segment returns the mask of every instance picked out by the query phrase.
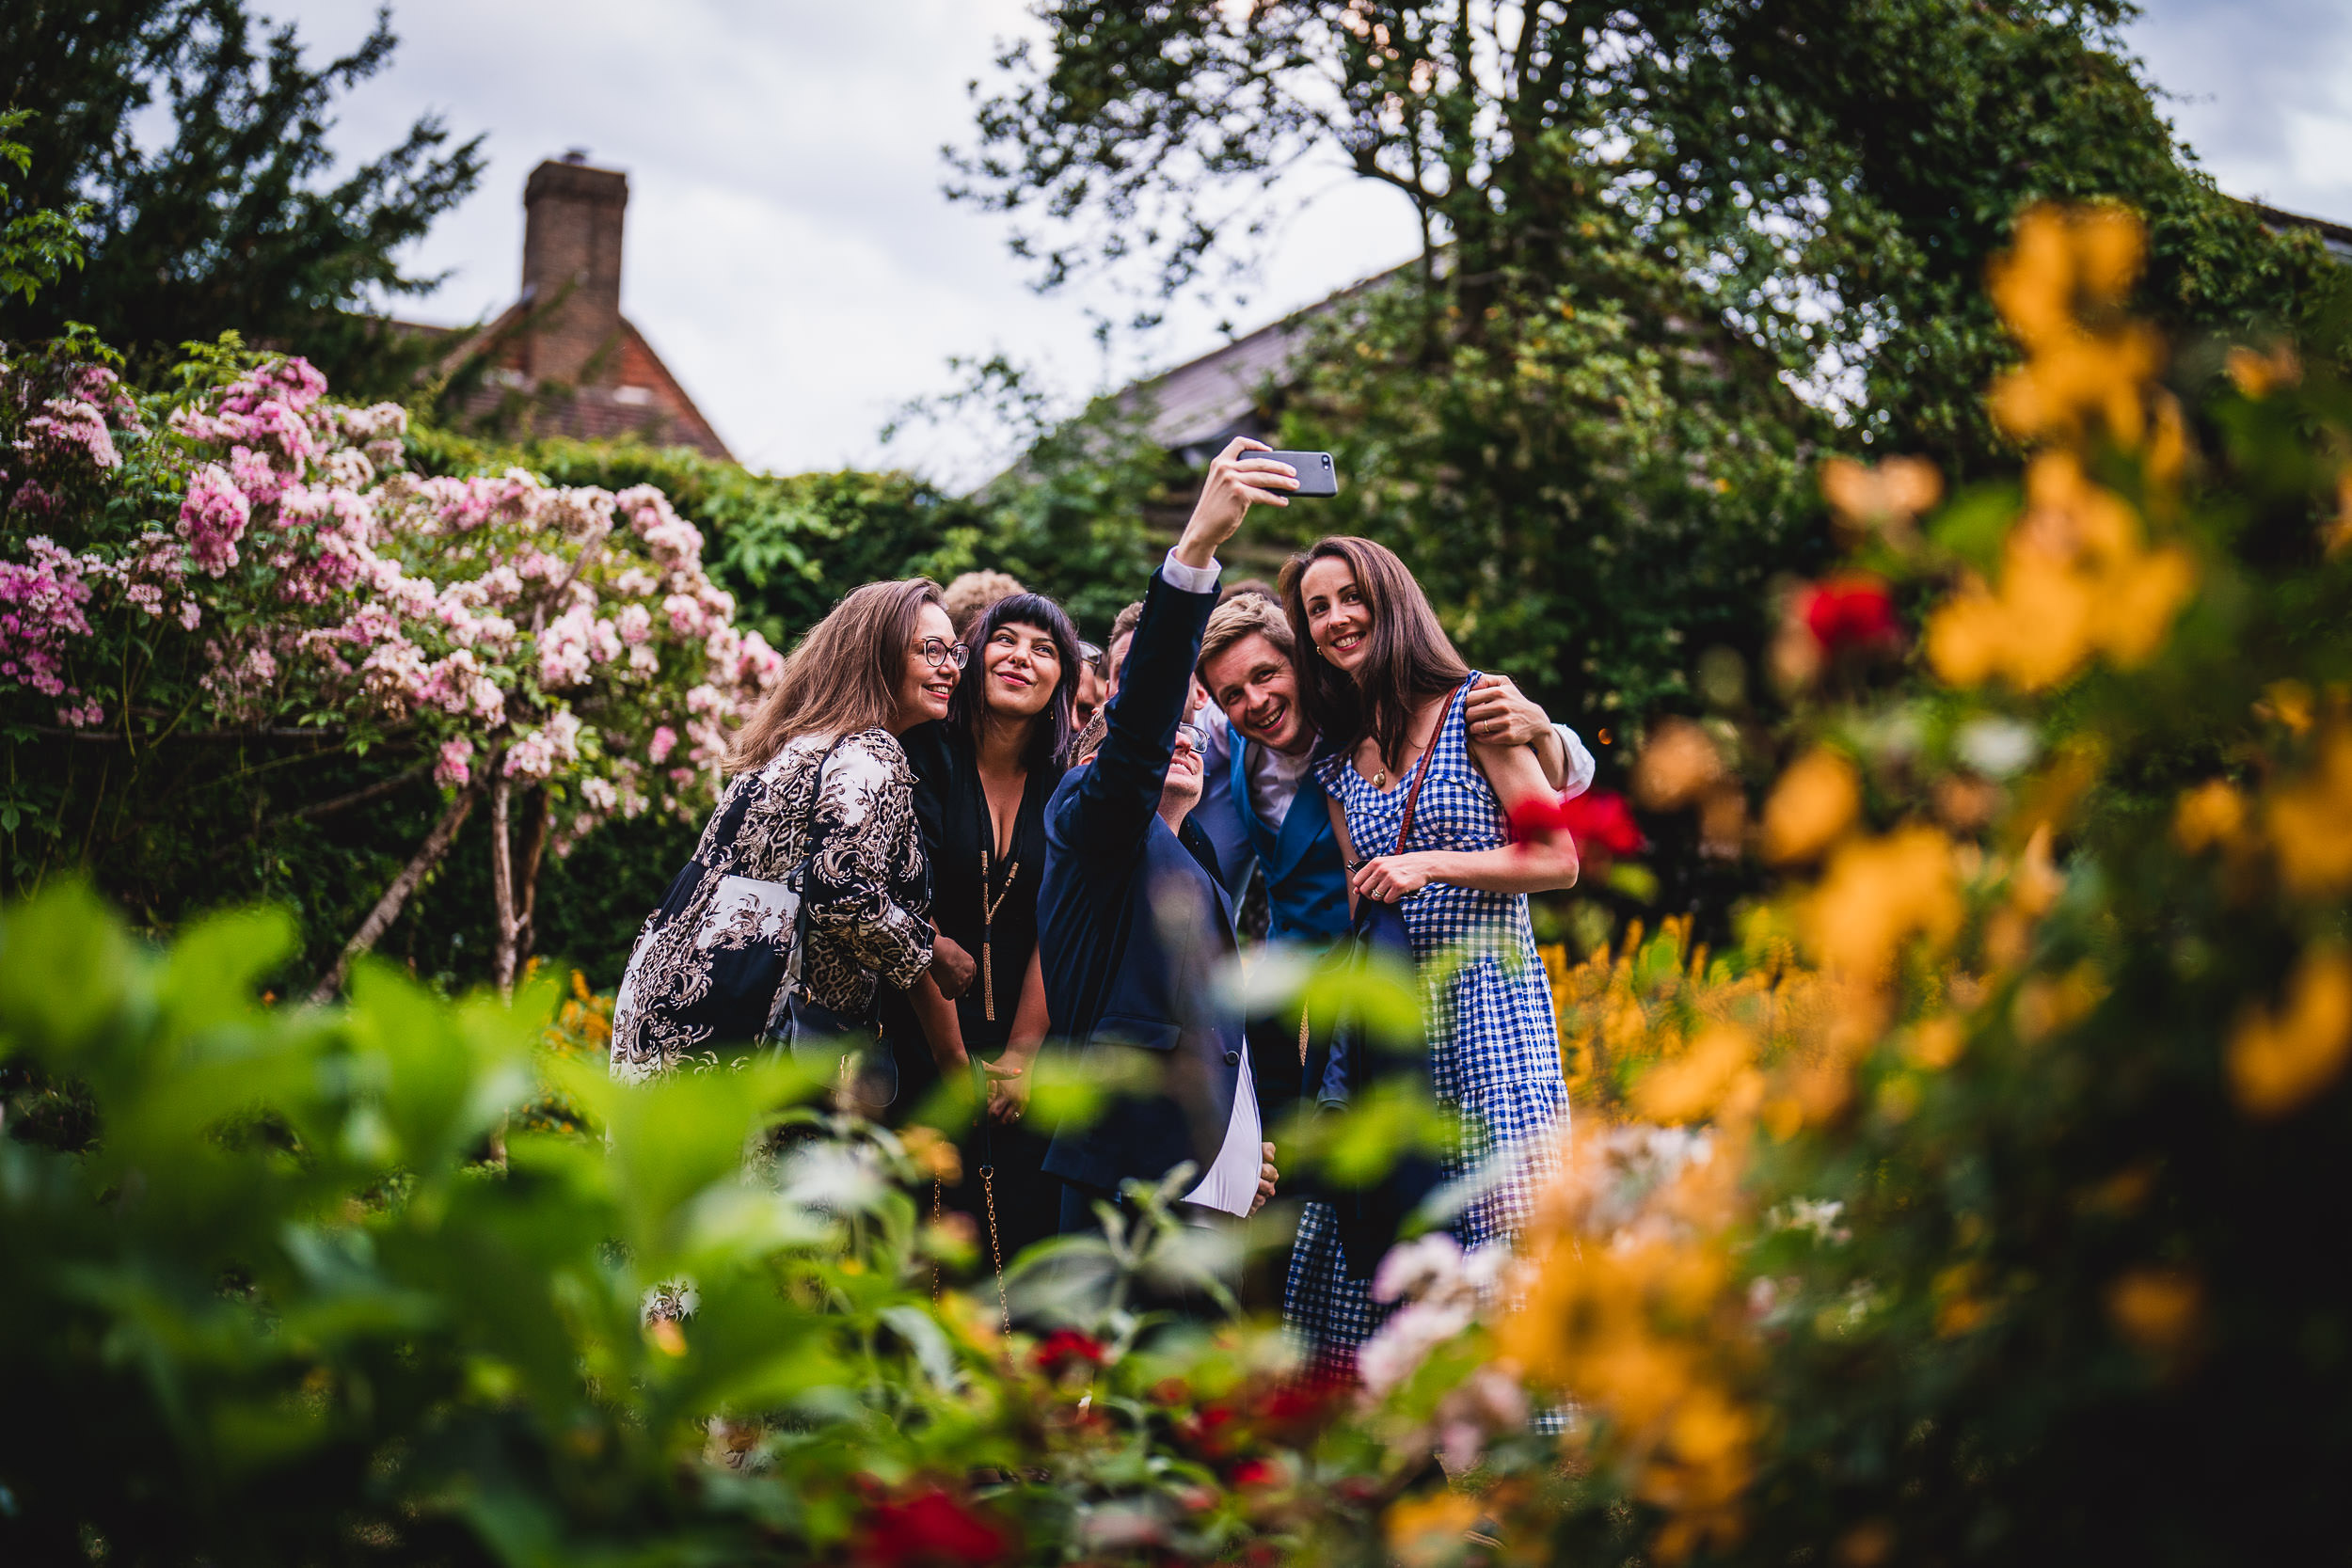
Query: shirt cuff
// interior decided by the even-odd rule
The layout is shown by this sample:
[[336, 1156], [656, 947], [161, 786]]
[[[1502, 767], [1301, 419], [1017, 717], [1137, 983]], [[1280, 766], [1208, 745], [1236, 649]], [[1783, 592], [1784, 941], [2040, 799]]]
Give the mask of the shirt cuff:
[[1597, 771], [1596, 761], [1575, 732], [1566, 725], [1554, 723], [1553, 728], [1562, 740], [1565, 764], [1563, 793], [1566, 798], [1581, 795], [1590, 788]]
[[1190, 594], [1201, 594], [1215, 591], [1221, 573], [1221, 564], [1213, 559], [1207, 567], [1197, 568], [1181, 562], [1172, 547], [1162, 564], [1161, 575], [1174, 589]]

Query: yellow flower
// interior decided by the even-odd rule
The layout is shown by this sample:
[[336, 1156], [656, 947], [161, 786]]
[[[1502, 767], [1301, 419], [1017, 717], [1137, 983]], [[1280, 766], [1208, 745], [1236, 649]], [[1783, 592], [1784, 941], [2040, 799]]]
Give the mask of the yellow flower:
[[1754, 1044], [1743, 1031], [1723, 1023], [1706, 1029], [1683, 1054], [1661, 1061], [1642, 1077], [1634, 1096], [1636, 1110], [1646, 1119], [1671, 1124], [1700, 1120], [1721, 1114], [1742, 1116], [1752, 1112], [1762, 1092], [1762, 1079], [1751, 1067]]
[[2026, 511], [2007, 541], [1998, 592], [1972, 580], [1930, 617], [1927, 641], [1930, 661], [1946, 682], [1965, 688], [2000, 674], [2026, 690], [2042, 690], [2070, 677], [2096, 652], [2127, 668], [2153, 655], [2195, 584], [2195, 568], [2186, 554], [2175, 546], [2143, 547], [2137, 517], [2118, 495], [2090, 483], [2072, 451], [2048, 451], [2034, 458], [2026, 480]]
[[2265, 825], [2277, 851], [2281, 879], [2292, 894], [2309, 898], [2332, 896], [2352, 887], [2352, 730], [2337, 725], [2321, 738], [2316, 767], [2296, 782], [2272, 791], [2265, 808]]
[[1718, 747], [1699, 725], [1684, 718], [1663, 720], [1644, 748], [1634, 769], [1634, 790], [1638, 802], [1647, 810], [1675, 810], [1686, 805], [1723, 779], [1725, 769]]
[[1853, 822], [1860, 806], [1859, 778], [1851, 763], [1834, 750], [1815, 749], [1787, 770], [1767, 804], [1762, 824], [1764, 854], [1775, 864], [1808, 860], [1823, 852]]
[[2136, 444], [2143, 432], [2142, 385], [2161, 367], [2162, 346], [2153, 328], [2132, 320], [2086, 324], [2084, 313], [2102, 319], [2113, 315], [2138, 272], [2145, 239], [2137, 218], [2119, 208], [2107, 205], [2064, 209], [2042, 204], [2022, 216], [2012, 247], [1991, 267], [1991, 293], [2015, 336], [2027, 352], [2026, 363], [1996, 379], [1989, 403], [1997, 423], [2019, 439], [2074, 436], [2094, 417], [2120, 441]]
[[1883, 531], [1893, 543], [1905, 546], [1916, 539], [1911, 520], [1936, 504], [1942, 494], [1942, 476], [1931, 463], [1917, 457], [1894, 457], [1869, 467], [1848, 457], [1833, 457], [1821, 465], [1820, 490], [1844, 527], [1855, 533], [1874, 527]]
[[1465, 1545], [1464, 1535], [1477, 1521], [1481, 1513], [1475, 1500], [1447, 1489], [1424, 1498], [1402, 1498], [1391, 1506], [1385, 1518], [1390, 1550], [1406, 1568], [1427, 1568], [1460, 1557]]
[[2235, 840], [2245, 826], [2249, 807], [2243, 795], [2227, 781], [2213, 780], [2182, 794], [2176, 806], [2172, 834], [2181, 847], [2189, 854], [2200, 854], [2210, 847]]
[[2199, 1280], [2183, 1271], [2166, 1268], [2141, 1268], [2126, 1273], [2107, 1290], [2105, 1305], [2121, 1333], [2137, 1347], [2153, 1354], [2169, 1355], [2183, 1347], [2196, 1326], [2201, 1311], [2202, 1292]]
[[2327, 1087], [2342, 1070], [2352, 1043], [2352, 962], [2340, 948], [2314, 948], [2307, 951], [2290, 980], [2286, 1008], [2276, 1018], [2258, 1006], [2242, 1019], [2229, 1041], [2225, 1066], [2234, 1100], [2247, 1115], [2268, 1119], [2291, 1112]]
[[924, 1173], [937, 1181], [948, 1184], [960, 1182], [961, 1179], [961, 1154], [954, 1143], [933, 1129], [920, 1124], [909, 1126], [901, 1134], [901, 1141], [910, 1158]]
[[2295, 385], [2302, 375], [2299, 360], [2291, 343], [2280, 343], [2267, 355], [2243, 345], [2232, 347], [2226, 357], [2225, 366], [2228, 376], [2237, 390], [2249, 398], [2262, 399], [2278, 387]]
[[1956, 932], [1963, 914], [1948, 841], [1935, 829], [1913, 824], [1882, 838], [1849, 845], [1836, 855], [1810, 902], [1808, 923], [1813, 942], [1828, 968], [1864, 980], [1883, 977], [1902, 942], [1918, 932], [1941, 942]]

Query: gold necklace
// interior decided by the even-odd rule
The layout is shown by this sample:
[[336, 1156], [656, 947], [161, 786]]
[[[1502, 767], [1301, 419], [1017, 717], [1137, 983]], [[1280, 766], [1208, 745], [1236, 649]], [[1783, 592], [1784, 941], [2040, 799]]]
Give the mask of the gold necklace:
[[[1009, 894], [1018, 874], [1020, 862], [1014, 861], [1010, 864], [1005, 884], [993, 899], [988, 895], [991, 866], [991, 847], [984, 841], [980, 850], [981, 899], [983, 907], [983, 924], [981, 965], [985, 1019], [992, 1022], [996, 1020], [993, 985], [992, 932], [993, 917]], [[993, 821], [989, 826], [993, 837]]]

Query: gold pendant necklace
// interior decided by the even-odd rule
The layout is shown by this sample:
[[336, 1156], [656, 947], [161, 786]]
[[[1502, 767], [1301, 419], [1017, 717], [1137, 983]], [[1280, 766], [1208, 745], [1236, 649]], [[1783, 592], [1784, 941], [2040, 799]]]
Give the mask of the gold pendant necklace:
[[1009, 894], [1018, 874], [1019, 862], [1011, 862], [1004, 886], [992, 900], [989, 894], [991, 853], [989, 845], [983, 843], [980, 852], [981, 895], [983, 910], [981, 970], [985, 1019], [992, 1022], [996, 1021], [993, 985], [992, 932], [993, 917]]

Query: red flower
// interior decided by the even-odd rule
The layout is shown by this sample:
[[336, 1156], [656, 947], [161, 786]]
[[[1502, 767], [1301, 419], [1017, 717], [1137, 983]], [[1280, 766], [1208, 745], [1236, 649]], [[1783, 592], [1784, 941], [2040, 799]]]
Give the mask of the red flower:
[[1009, 1555], [1011, 1544], [1007, 1532], [939, 1487], [931, 1486], [898, 1500], [879, 1500], [868, 1508], [857, 1544], [856, 1561], [871, 1568], [976, 1568], [1001, 1560]]
[[1237, 1423], [1237, 1413], [1230, 1406], [1219, 1404], [1203, 1407], [1196, 1413], [1180, 1418], [1175, 1424], [1176, 1435], [1200, 1457], [1214, 1461], [1227, 1456], [1246, 1439], [1246, 1433]]
[[1065, 1369], [1080, 1362], [1094, 1366], [1102, 1365], [1106, 1351], [1101, 1342], [1082, 1333], [1068, 1329], [1057, 1329], [1049, 1334], [1038, 1346], [1034, 1354], [1035, 1366], [1049, 1378], [1058, 1377]]
[[1883, 646], [1898, 641], [1899, 627], [1891, 597], [1884, 584], [1875, 578], [1858, 576], [1831, 578], [1801, 594], [1799, 610], [1806, 627], [1824, 649], [1834, 654], [1850, 648]]
[[1229, 1485], [1237, 1490], [1243, 1490], [1279, 1485], [1284, 1477], [1281, 1467], [1272, 1461], [1262, 1458], [1244, 1459], [1233, 1465], [1227, 1478]]
[[1575, 842], [1581, 856], [1595, 858], [1637, 853], [1645, 844], [1624, 797], [1612, 792], [1590, 792], [1571, 799], [1540, 799], [1523, 803], [1510, 814], [1510, 827], [1515, 839], [1523, 842], [1550, 832], [1566, 831]]

